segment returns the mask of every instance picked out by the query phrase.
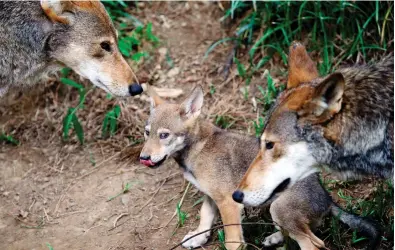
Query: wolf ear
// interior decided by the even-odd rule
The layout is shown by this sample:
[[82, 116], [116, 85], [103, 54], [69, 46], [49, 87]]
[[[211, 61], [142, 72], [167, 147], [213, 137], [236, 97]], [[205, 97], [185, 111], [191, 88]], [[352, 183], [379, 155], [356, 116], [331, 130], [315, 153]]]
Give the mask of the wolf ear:
[[191, 93], [181, 105], [180, 108], [180, 114], [188, 119], [191, 118], [195, 118], [199, 116], [201, 112], [201, 109], [203, 105], [203, 102], [204, 96], [202, 87], [198, 84], [193, 90]]
[[287, 89], [296, 87], [302, 83], [309, 82], [319, 76], [317, 69], [315, 64], [309, 56], [307, 52], [305, 47], [299, 42], [293, 41], [289, 49], [288, 71], [289, 71], [288, 79], [287, 84]]
[[150, 109], [151, 113], [156, 107], [165, 102], [157, 93], [152, 86], [143, 84], [144, 93], [145, 91], [150, 97], [150, 102], [151, 104]]
[[64, 14], [70, 7], [70, 1], [52, 0], [40, 0], [40, 3], [43, 10], [47, 16], [51, 21], [55, 23], [56, 22], [66, 24], [70, 24], [70, 15], [66, 15]]
[[324, 79], [314, 90], [312, 98], [302, 109], [298, 111], [298, 114], [302, 116], [309, 116], [311, 117], [306, 119], [316, 122], [321, 122], [325, 121], [341, 110], [342, 100], [343, 95], [345, 86], [345, 81], [343, 75], [340, 73], [333, 73], [333, 74]]

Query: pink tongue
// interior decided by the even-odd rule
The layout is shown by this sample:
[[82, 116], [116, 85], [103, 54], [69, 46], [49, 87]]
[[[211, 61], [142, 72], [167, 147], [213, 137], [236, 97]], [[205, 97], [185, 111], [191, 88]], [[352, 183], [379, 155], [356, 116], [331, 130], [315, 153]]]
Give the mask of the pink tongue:
[[155, 164], [150, 160], [140, 160], [140, 163], [146, 166], [152, 166]]

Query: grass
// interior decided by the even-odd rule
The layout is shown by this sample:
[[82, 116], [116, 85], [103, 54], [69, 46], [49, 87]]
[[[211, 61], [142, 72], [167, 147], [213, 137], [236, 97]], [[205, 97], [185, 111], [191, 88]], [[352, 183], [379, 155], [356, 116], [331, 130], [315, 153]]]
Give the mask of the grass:
[[[317, 65], [321, 76], [336, 70], [340, 64], [374, 60], [393, 50], [393, 2], [377, 1], [366, 2], [358, 1], [354, 2], [344, 1], [333, 2], [315, 1], [290, 1], [248, 2], [233, 0], [221, 20], [232, 19], [237, 19], [238, 25], [233, 37], [226, 37], [213, 43], [208, 49], [205, 57], [219, 45], [231, 41], [236, 44], [236, 49], [240, 52], [233, 60], [237, 67], [238, 74], [248, 85], [253, 77], [262, 73], [265, 67], [274, 57], [279, 58], [283, 66], [287, 65], [288, 48], [293, 40], [300, 40], [307, 44], [307, 48], [318, 53], [316, 57], [320, 59]], [[270, 105], [273, 97], [265, 100], [265, 105]]]

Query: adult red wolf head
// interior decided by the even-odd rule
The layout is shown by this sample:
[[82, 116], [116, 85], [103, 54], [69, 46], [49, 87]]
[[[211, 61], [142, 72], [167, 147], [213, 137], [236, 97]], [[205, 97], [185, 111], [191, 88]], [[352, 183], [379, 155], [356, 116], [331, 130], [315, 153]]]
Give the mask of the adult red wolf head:
[[103, 5], [98, 1], [71, 1], [49, 0], [41, 0], [41, 6], [45, 14], [53, 22], [53, 32], [51, 32], [47, 45], [49, 53], [51, 57], [69, 67], [82, 76], [89, 79], [95, 85], [116, 96], [126, 96], [139, 94], [143, 91], [139, 84], [133, 84], [136, 79], [132, 70], [120, 53], [117, 42], [117, 33]]

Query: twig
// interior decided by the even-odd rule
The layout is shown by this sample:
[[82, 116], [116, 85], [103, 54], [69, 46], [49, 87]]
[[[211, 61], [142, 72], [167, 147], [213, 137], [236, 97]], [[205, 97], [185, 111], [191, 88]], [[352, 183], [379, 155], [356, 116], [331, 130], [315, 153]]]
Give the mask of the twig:
[[125, 216], [129, 215], [129, 213], [123, 213], [121, 214], [115, 219], [113, 223], [113, 227], [115, 228], [117, 223], [119, 219]]
[[43, 210], [48, 222], [50, 222], [50, 220], [45, 208], [44, 206], [43, 209]]

